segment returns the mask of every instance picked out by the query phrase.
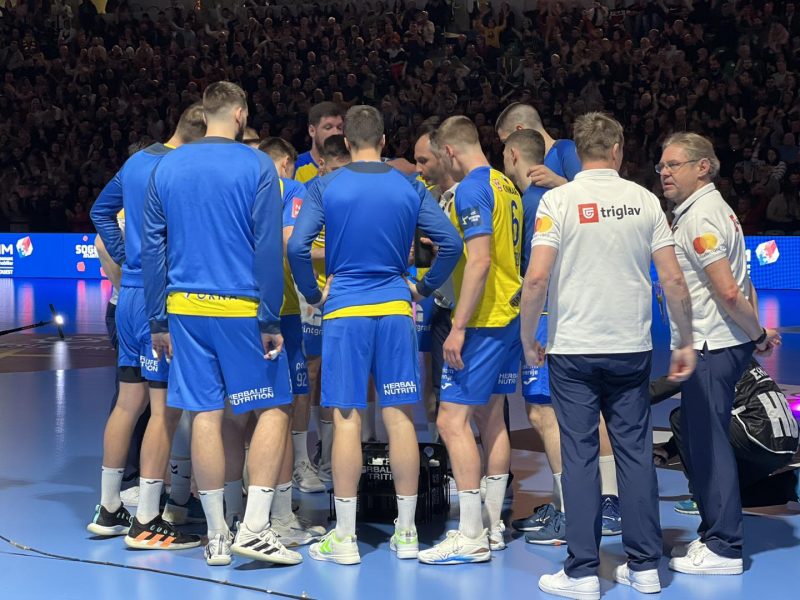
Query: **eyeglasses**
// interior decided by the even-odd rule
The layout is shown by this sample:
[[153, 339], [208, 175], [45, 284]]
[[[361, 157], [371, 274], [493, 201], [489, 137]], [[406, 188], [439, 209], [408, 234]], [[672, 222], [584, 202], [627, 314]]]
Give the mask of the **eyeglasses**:
[[704, 159], [700, 158], [700, 159], [689, 160], [680, 162], [674, 161], [666, 163], [659, 163], [654, 166], [655, 172], [660, 175], [664, 170], [668, 170], [670, 173], [674, 173], [686, 164], [697, 162]]

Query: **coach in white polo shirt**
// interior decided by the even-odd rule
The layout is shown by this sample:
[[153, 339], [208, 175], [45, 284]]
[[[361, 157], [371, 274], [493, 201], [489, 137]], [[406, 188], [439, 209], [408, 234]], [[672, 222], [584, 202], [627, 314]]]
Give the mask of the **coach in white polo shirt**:
[[[676, 253], [691, 293], [694, 348], [697, 354], [697, 370], [681, 387], [681, 428], [685, 436], [685, 465], [701, 515], [698, 539], [669, 563], [671, 569], [690, 574], [738, 574], [742, 572], [742, 517], [736, 460], [729, 439], [730, 416], [735, 394], [735, 386], [745, 369], [755, 348], [760, 353], [767, 353], [781, 341], [777, 331], [762, 328], [752, 302], [753, 291], [747, 270], [744, 237], [738, 219], [712, 183], [721, 166], [711, 143], [695, 133], [678, 133], [667, 139], [656, 171], [660, 174], [665, 197], [676, 203], [672, 228], [676, 244]], [[676, 333], [673, 326], [673, 347]]]
[[584, 170], [573, 181], [544, 194], [537, 213], [531, 261], [524, 280], [521, 313], [521, 335], [528, 364], [542, 363], [543, 350], [534, 337], [549, 285], [548, 353], [551, 394], [561, 433], [562, 481], [566, 510], [568, 555], [563, 572], [541, 576], [539, 589], [562, 596], [586, 599], [599, 598], [598, 551], [601, 534], [601, 492], [598, 468], [600, 411], [604, 414], [616, 460], [624, 546], [629, 561], [615, 570], [615, 580], [650, 594], [661, 590], [657, 569], [662, 552], [656, 478], [651, 456], [649, 381], [652, 345], [650, 336], [652, 297], [649, 263], [653, 259], [681, 340], [673, 354], [669, 377], [674, 381], [684, 381], [694, 369], [689, 292], [675, 255], [673, 239], [657, 198], [641, 186], [618, 177], [624, 143], [622, 126], [612, 118], [596, 112], [581, 116], [574, 124], [574, 138]]

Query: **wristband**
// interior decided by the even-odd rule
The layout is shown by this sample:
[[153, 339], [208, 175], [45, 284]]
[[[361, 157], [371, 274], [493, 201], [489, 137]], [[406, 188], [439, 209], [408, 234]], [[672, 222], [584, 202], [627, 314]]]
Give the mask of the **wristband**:
[[765, 328], [762, 328], [762, 332], [760, 336], [755, 340], [753, 340], [753, 343], [757, 346], [758, 346], [764, 343], [767, 337], [767, 332]]

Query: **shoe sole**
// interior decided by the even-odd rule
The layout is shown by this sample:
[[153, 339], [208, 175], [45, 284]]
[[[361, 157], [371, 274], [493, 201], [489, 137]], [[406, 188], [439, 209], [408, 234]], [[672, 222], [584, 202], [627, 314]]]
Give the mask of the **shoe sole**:
[[674, 511], [680, 514], [687, 515], [696, 516], [700, 515], [698, 510], [688, 510], [676, 508], [674, 508]]
[[625, 585], [632, 587], [635, 590], [641, 593], [648, 594], [660, 593], [662, 589], [660, 583], [656, 584], [643, 584], [632, 582], [630, 579], [615, 575], [614, 577], [616, 582]]
[[456, 559], [451, 559], [443, 561], [430, 561], [421, 556], [418, 556], [418, 561], [424, 564], [437, 565], [449, 565], [468, 564], [490, 562], [491, 560], [491, 553], [487, 553], [485, 557], [463, 557]]
[[507, 546], [505, 542], [502, 542], [498, 544], [492, 543], [490, 543], [490, 549], [493, 553], [494, 552], [506, 550]]
[[290, 565], [300, 564], [302, 561], [302, 555], [298, 559], [280, 556], [278, 555], [266, 555], [262, 553], [244, 548], [233, 546], [231, 549], [233, 554], [255, 560], [277, 564]]
[[538, 545], [546, 545], [557, 546], [566, 545], [566, 539], [550, 540], [530, 540], [526, 538], [526, 543]]
[[670, 560], [669, 569], [676, 572], [693, 575], [741, 575], [743, 572], [743, 566], [733, 567], [709, 568], [696, 568], [698, 569], [681, 568], [675, 565]]
[[617, 536], [622, 534], [622, 530], [621, 529], [617, 531], [611, 530], [602, 530], [601, 532], [602, 536]]
[[398, 559], [418, 559], [419, 551], [418, 547], [413, 549], [399, 549], [395, 544], [390, 542], [390, 550], [396, 553]]
[[207, 565], [212, 566], [227, 566], [231, 564], [232, 560], [232, 556], [218, 556], [206, 559]]
[[95, 523], [91, 523], [86, 527], [87, 531], [97, 536], [106, 537], [114, 537], [128, 534], [130, 527], [118, 526], [107, 527], [99, 525]]
[[516, 531], [525, 532], [529, 532], [536, 531], [540, 530], [543, 526], [544, 525], [528, 526], [517, 526], [512, 523], [512, 528], [516, 530]]
[[539, 582], [538, 586], [540, 590], [552, 595], [563, 597], [572, 598], [578, 600], [600, 600], [600, 591], [595, 591], [587, 592], [570, 589], [552, 588]]
[[196, 542], [182, 543], [184, 544], [173, 543], [166, 546], [159, 543], [151, 544], [146, 541], [139, 541], [127, 535], [124, 539], [126, 545], [132, 549], [143, 550], [154, 550], [171, 551], [189, 549], [198, 547], [202, 545], [202, 540], [197, 540]]
[[361, 563], [360, 555], [354, 555], [339, 557], [328, 556], [314, 552], [309, 551], [309, 555], [312, 559], [323, 562], [331, 562], [343, 565], [353, 565]]

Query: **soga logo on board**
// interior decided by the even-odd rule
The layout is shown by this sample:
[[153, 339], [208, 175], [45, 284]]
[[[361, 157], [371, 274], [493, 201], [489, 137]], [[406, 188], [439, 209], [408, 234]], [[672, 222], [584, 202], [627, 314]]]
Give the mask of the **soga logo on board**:
[[98, 259], [99, 257], [95, 246], [91, 244], [75, 244], [75, 254], [80, 256], [85, 259]]

